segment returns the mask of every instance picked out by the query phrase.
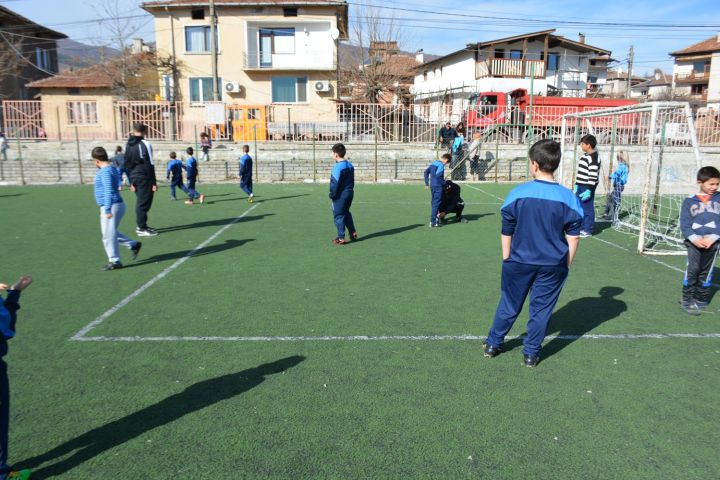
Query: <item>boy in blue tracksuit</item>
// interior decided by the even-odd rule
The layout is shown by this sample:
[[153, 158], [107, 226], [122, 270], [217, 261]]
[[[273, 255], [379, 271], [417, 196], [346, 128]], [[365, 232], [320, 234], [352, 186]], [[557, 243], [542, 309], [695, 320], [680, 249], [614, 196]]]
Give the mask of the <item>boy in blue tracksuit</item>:
[[136, 259], [142, 245], [140, 242], [131, 239], [118, 230], [119, 225], [125, 213], [125, 205], [119, 191], [120, 178], [116, 170], [112, 167], [106, 151], [103, 147], [97, 147], [92, 150], [91, 155], [98, 170], [95, 177], [94, 186], [94, 192], [96, 203], [100, 209], [100, 220], [103, 245], [109, 262], [102, 269], [106, 271], [119, 269], [123, 267], [120, 261], [119, 243], [132, 250], [133, 259]]
[[688, 252], [687, 267], [683, 283], [681, 306], [684, 311], [692, 315], [698, 315], [706, 311], [710, 298], [710, 288], [712, 284], [712, 273], [719, 248], [720, 230], [720, 193], [717, 188], [720, 183], [720, 171], [714, 167], [707, 166], [700, 169], [697, 174], [697, 181], [700, 192], [684, 200], [681, 210], [680, 219], [680, 228], [683, 235]]
[[353, 200], [354, 192], [354, 168], [352, 164], [345, 159], [346, 149], [343, 144], [339, 143], [332, 146], [333, 157], [336, 162], [331, 174], [329, 196], [332, 201], [334, 220], [335, 225], [337, 229], [337, 235], [332, 244], [340, 245], [347, 243], [345, 239], [345, 230], [347, 229], [350, 234], [350, 241], [357, 240], [358, 236], [350, 209]]
[[248, 203], [254, 203], [254, 195], [252, 189], [252, 180], [253, 160], [249, 153], [249, 146], [244, 144], [243, 149], [244, 155], [239, 159], [239, 164], [240, 187], [248, 196]]
[[17, 316], [17, 312], [20, 308], [19, 299], [22, 291], [32, 283], [32, 278], [28, 276], [23, 276], [14, 284], [10, 286], [0, 282], [0, 290], [7, 290], [7, 295], [5, 299], [0, 296], [0, 480], [11, 479], [27, 480], [30, 476], [30, 470], [13, 471], [7, 462], [8, 458], [9, 432], [9, 379], [7, 373], [7, 365], [4, 358], [8, 351], [8, 340], [15, 336], [15, 328]]
[[195, 185], [199, 178], [198, 163], [194, 156], [194, 150], [191, 146], [185, 150], [188, 156], [185, 167], [189, 199], [184, 203], [192, 205], [194, 202], [197, 197], [202, 205], [204, 202], [205, 196], [195, 190]]
[[430, 187], [432, 196], [431, 201], [430, 227], [441, 227], [438, 217], [439, 209], [441, 203], [443, 191], [445, 185], [444, 176], [445, 165], [451, 160], [451, 154], [447, 153], [442, 155], [440, 159], [434, 161], [428, 166], [424, 172], [424, 182], [426, 188]]
[[484, 348], [485, 357], [494, 357], [500, 353], [505, 337], [512, 327], [527, 297], [530, 292], [530, 311], [523, 351], [525, 366], [535, 367], [540, 360], [539, 352], [547, 330], [548, 323], [568, 274], [568, 270], [577, 249], [583, 216], [583, 209], [579, 199], [570, 191], [554, 181], [553, 174], [559, 165], [561, 155], [559, 143], [550, 140], [541, 140], [533, 145], [529, 152], [531, 164], [530, 169], [535, 180], [519, 186], [510, 192], [501, 208], [502, 222], [502, 258], [501, 297]]
[[181, 161], [177, 159], [176, 152], [173, 151], [169, 153], [170, 160], [167, 167], [166, 178], [170, 181], [171, 197], [173, 201], [177, 200], [176, 195], [176, 188], [178, 188], [187, 194], [191, 198], [192, 198], [187, 187], [183, 183], [182, 171], [186, 168]]

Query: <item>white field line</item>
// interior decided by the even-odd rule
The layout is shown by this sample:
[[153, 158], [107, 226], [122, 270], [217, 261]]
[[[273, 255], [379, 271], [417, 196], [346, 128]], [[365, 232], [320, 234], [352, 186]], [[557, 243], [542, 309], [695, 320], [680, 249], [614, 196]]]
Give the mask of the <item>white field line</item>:
[[137, 289], [117, 304], [102, 314], [79, 331], [70, 340], [84, 340], [84, 336], [103, 322], [109, 317], [126, 305], [150, 287], [186, 261], [198, 251], [206, 246], [230, 227], [239, 221], [258, 206], [261, 202], [254, 205], [220, 229], [184, 256]]
[[[92, 342], [196, 342], [200, 341], [221, 342], [312, 342], [335, 341], [358, 342], [387, 341], [481, 341], [485, 340], [487, 336], [465, 335], [423, 335], [413, 336], [407, 335], [395, 336], [385, 335], [369, 336], [364, 335], [360, 336], [221, 336], [161, 336], [153, 337], [131, 336], [101, 336], [76, 338], [74, 340]], [[654, 339], [693, 339], [720, 338], [720, 333], [650, 333], [646, 334], [595, 334], [573, 335], [551, 335], [546, 337], [547, 340], [557, 339], [570, 341], [577, 340], [631, 340]], [[506, 341], [525, 337], [523, 336], [507, 336]]]
[[482, 189], [469, 184], [466, 184], [465, 186], [481, 192], [492, 197], [501, 201], [502, 202], [504, 202], [504, 198], [498, 196], [486, 191]]

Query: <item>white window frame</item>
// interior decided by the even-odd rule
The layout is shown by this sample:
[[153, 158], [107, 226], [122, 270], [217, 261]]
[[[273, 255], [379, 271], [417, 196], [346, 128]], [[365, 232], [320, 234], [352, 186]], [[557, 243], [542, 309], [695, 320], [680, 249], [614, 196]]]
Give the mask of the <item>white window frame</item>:
[[[273, 104], [308, 104], [310, 101], [309, 97], [309, 93], [310, 78], [307, 76], [281, 75], [273, 75], [271, 78], [271, 101], [272, 99], [272, 87], [273, 79], [278, 78], [295, 78], [295, 101], [291, 102], [287, 101], [272, 101]], [[298, 80], [303, 78], [305, 79], [305, 100], [301, 101], [298, 100], [300, 89]]]
[[99, 125], [99, 115], [98, 102], [95, 100], [69, 100], [65, 102], [68, 125], [75, 126], [95, 126]]
[[[191, 24], [184, 26], [183, 30], [184, 34], [184, 44], [185, 54], [192, 55], [204, 55], [211, 54], [210, 33], [207, 37], [208, 41], [207, 50], [199, 51], [194, 51], [188, 50], [188, 45], [187, 28], [206, 28], [211, 32], [211, 26], [206, 24], [199, 24], [195, 25]], [[220, 51], [220, 45], [219, 41], [220, 35], [220, 30], [219, 26], [216, 26], [216, 48], [219, 55]]]
[[[203, 98], [203, 94], [202, 83], [198, 86], [200, 87], [198, 90], [200, 98], [199, 100], [192, 100], [192, 88], [191, 84], [193, 80], [199, 81], [203, 79], [207, 79], [209, 78], [212, 82], [212, 77], [202, 76], [204, 77], [188, 77], [188, 96], [189, 100], [192, 105], [202, 105], [202, 104], [215, 101], [212, 97], [207, 99]], [[219, 101], [223, 101], [222, 78], [218, 76], [218, 85]]]

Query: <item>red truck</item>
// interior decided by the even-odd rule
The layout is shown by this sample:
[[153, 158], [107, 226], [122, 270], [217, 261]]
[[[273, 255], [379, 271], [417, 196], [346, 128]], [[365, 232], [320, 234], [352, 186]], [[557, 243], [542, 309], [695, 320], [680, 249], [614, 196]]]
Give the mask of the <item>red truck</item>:
[[[469, 104], [465, 117], [468, 131], [482, 131], [494, 125], [517, 126], [531, 124], [536, 130], [551, 130], [552, 134], [559, 135], [562, 122], [562, 116], [566, 114], [636, 104], [635, 100], [600, 98], [583, 98], [544, 96], [534, 96], [532, 103], [532, 116], [530, 110], [530, 97], [526, 89], [517, 89], [508, 93], [498, 92], [485, 92], [472, 95], [469, 100]], [[611, 127], [603, 124], [612, 121], [608, 118], [600, 118], [593, 122], [593, 126], [602, 127]], [[634, 122], [633, 116], [625, 116], [621, 122]]]

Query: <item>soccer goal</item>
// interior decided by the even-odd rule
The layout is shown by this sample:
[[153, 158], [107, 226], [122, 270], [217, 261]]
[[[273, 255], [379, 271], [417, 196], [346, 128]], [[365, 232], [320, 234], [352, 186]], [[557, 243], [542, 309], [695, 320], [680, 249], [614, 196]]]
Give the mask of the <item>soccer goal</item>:
[[[601, 221], [604, 214], [614, 229], [638, 236], [638, 253], [663, 255], [684, 253], [683, 238], [679, 228], [680, 209], [684, 198], [697, 191], [696, 172], [702, 166], [692, 114], [689, 104], [685, 102], [652, 102], [600, 110], [570, 113], [563, 116], [561, 130], [563, 157], [558, 175], [562, 184], [572, 187], [578, 160], [582, 153], [579, 144], [582, 137], [587, 134], [595, 135], [598, 143], [597, 147], [601, 161], [601, 180], [595, 196], [596, 217]], [[608, 177], [618, 167], [618, 158], [626, 158], [629, 169], [628, 180], [621, 194], [613, 193], [613, 186]], [[608, 202], [611, 208], [606, 210]]]

